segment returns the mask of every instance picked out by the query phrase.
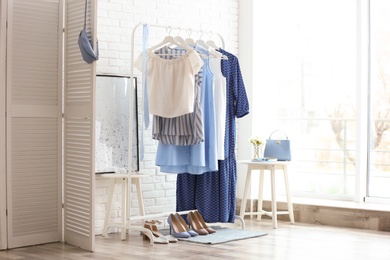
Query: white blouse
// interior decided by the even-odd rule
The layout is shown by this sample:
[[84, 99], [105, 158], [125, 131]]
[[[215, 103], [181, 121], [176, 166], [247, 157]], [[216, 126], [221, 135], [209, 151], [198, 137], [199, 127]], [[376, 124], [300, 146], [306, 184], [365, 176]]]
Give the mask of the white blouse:
[[[175, 59], [164, 59], [164, 56], [156, 55], [153, 50], [147, 49], [148, 75], [148, 94], [149, 113], [162, 117], [171, 118], [194, 112], [194, 92], [195, 76], [199, 71], [204, 63], [197, 52], [191, 49], [181, 56]], [[135, 63], [136, 68], [142, 71], [142, 52]]]

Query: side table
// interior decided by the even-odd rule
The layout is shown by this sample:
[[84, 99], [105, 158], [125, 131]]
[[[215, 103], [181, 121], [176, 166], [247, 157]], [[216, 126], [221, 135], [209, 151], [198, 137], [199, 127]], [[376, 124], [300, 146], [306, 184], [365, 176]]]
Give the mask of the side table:
[[[247, 172], [242, 203], [241, 204], [240, 213], [240, 217], [244, 218], [244, 215], [257, 215], [257, 219], [260, 220], [262, 215], [266, 215], [272, 217], [273, 228], [277, 228], [277, 215], [284, 214], [289, 214], [289, 216], [291, 223], [294, 223], [294, 219], [293, 206], [291, 200], [289, 185], [288, 176], [287, 166], [292, 162], [288, 161], [266, 161], [254, 162], [250, 160], [245, 160], [241, 161], [238, 161], [238, 163], [247, 165]], [[251, 175], [253, 170], [260, 170], [260, 174], [259, 189], [258, 199], [257, 212], [245, 212], [248, 195], [248, 192], [250, 188], [251, 179]], [[287, 200], [288, 211], [277, 211], [277, 204], [275, 186], [275, 176], [276, 170], [282, 170], [284, 175], [285, 185]], [[265, 170], [269, 171], [271, 175], [271, 203], [272, 211], [270, 212], [264, 211], [262, 208], [263, 202], [263, 194], [264, 172]]]

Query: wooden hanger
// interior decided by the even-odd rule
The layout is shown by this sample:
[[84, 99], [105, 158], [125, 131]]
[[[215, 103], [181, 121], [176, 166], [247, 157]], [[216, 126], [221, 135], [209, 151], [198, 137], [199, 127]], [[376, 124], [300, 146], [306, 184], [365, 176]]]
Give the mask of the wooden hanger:
[[209, 40], [206, 42], [206, 46], [207, 45], [212, 48], [217, 49], [219, 49], [219, 46], [218, 48], [213, 40]]
[[185, 39], [185, 41], [188, 45], [193, 46], [195, 46], [196, 45], [194, 40], [191, 38], [192, 30], [193, 29], [189, 29], [189, 34], [188, 38]]
[[[149, 48], [149, 49], [153, 51], [169, 44], [170, 45], [177, 45], [175, 46], [181, 47], [187, 51], [189, 51], [193, 49], [187, 44], [180, 43], [175, 40], [171, 35], [168, 35], [163, 40], [163, 41]], [[169, 32], [169, 34], [170, 34], [170, 30]], [[169, 28], [170, 29], [171, 31], [171, 28]]]

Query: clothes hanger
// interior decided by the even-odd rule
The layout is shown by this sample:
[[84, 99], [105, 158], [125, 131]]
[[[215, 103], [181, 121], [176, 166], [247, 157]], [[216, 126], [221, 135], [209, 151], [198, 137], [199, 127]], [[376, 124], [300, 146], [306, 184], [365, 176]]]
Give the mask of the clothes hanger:
[[[197, 46], [199, 46], [204, 49], [208, 51], [209, 51], [209, 46], [207, 46], [205, 42], [201, 39], [203, 34], [203, 32], [201, 29], [201, 35], [197, 41], [195, 42]], [[220, 58], [214, 53], [209, 52], [209, 57], [216, 58]]]
[[193, 50], [194, 48], [187, 43], [180, 35], [180, 33], [181, 29], [179, 27], [179, 30], [178, 35], [174, 37], [174, 39], [175, 41], [183, 46], [187, 47], [189, 49]]
[[163, 40], [163, 41], [149, 48], [149, 50], [151, 50], [153, 51], [169, 44], [170, 45], [175, 45], [181, 47], [187, 51], [192, 50], [192, 48], [186, 44], [187, 45], [184, 45], [178, 42], [170, 35], [171, 29], [171, 27], [169, 27], [170, 31], [169, 30], [169, 35], [166, 36]]
[[190, 37], [192, 33], [192, 29], [189, 29], [190, 32], [188, 38], [185, 39], [185, 41], [188, 45], [193, 46], [195, 46], [196, 45], [193, 39]]
[[195, 43], [200, 46], [206, 49], [208, 49], [208, 47], [204, 41], [202, 39], [203, 33], [202, 29], [201, 32], [200, 30], [201, 34], [199, 38]]
[[206, 42], [206, 44], [208, 47], [209, 51], [220, 59], [224, 60], [228, 60], [228, 57], [225, 55], [217, 51], [220, 49], [220, 48], [216, 46], [215, 42], [212, 40], [211, 39], [212, 35], [213, 37], [213, 32], [210, 31], [210, 39]]
[[[219, 53], [216, 53], [216, 48], [213, 48], [209, 46], [201, 39], [203, 34], [203, 31], [201, 31], [201, 35], [199, 39], [196, 41], [196, 45], [197, 45], [209, 51], [209, 57], [214, 58], [222, 59], [224, 60], [228, 60], [228, 57], [225, 55], [219, 55]], [[210, 48], [211, 48], [215, 51], [214, 52], [210, 52]], [[218, 47], [217, 48], [218, 50]]]
[[219, 49], [219, 46], [218, 48], [213, 40], [208, 40], [207, 42], [206, 40], [206, 45], [207, 45], [212, 48], [215, 49]]
[[228, 57], [225, 55], [221, 53], [215, 49], [211, 47], [209, 47], [209, 50], [212, 55], [215, 55], [212, 57], [220, 58], [218, 59], [224, 60], [228, 60]]
[[217, 50], [218, 49], [220, 48], [216, 46], [215, 42], [211, 39], [213, 35], [213, 34], [210, 30], [209, 34], [210, 32], [210, 36], [208, 41], [206, 41], [206, 44], [207, 46]]
[[187, 47], [187, 48], [192, 49], [194, 48], [190, 46], [182, 37], [178, 35], [179, 36], [174, 37], [174, 40], [180, 44]]
[[149, 49], [153, 51], [154, 50], [158, 49], [164, 46], [169, 44], [174, 45], [178, 45], [172, 36], [166, 36], [163, 40], [163, 41], [149, 48]]

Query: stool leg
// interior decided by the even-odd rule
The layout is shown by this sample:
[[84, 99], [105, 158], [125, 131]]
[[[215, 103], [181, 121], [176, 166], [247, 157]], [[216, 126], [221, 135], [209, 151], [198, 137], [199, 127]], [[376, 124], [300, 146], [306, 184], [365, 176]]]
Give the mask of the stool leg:
[[[253, 209], [253, 203], [254, 199], [252, 197], [250, 200], [250, 212], [254, 212]], [[250, 216], [251, 220], [253, 217], [252, 213]]]
[[240, 217], [243, 218], [244, 218], [245, 213], [246, 205], [249, 189], [250, 189], [251, 173], [252, 170], [250, 165], [248, 165], [248, 167], [246, 179], [246, 185], [245, 183], [243, 198], [241, 204], [240, 213]]
[[294, 216], [293, 207], [291, 199], [289, 184], [287, 168], [286, 164], [283, 168], [284, 174], [285, 184], [287, 200], [289, 214], [290, 220], [291, 223], [295, 223]]
[[275, 167], [276, 166], [272, 165], [271, 170], [271, 186], [272, 202], [271, 200], [272, 208], [272, 218], [273, 226], [276, 230], [277, 226], [277, 203], [276, 199], [275, 182]]
[[103, 228], [103, 236], [106, 237], [108, 236], [108, 225], [110, 217], [112, 203], [114, 190], [115, 184], [115, 179], [112, 179], [112, 181], [110, 181], [110, 183], [108, 187], [108, 199], [106, 205], [106, 211], [104, 223]]
[[145, 216], [145, 212], [144, 207], [142, 193], [140, 183], [140, 179], [138, 178], [136, 179], [134, 184], [135, 184], [137, 190], [137, 194], [138, 202], [140, 213], [141, 216]]
[[264, 170], [260, 170], [259, 184], [258, 199], [257, 207], [257, 211], [259, 214], [257, 216], [257, 220], [260, 221], [262, 221], [261, 220], [263, 213], [262, 214], [263, 206], [263, 196], [264, 178]]
[[[127, 203], [128, 185], [127, 180], [128, 180], [127, 178], [122, 180], [122, 225], [126, 225], [127, 217]], [[121, 232], [121, 240], [125, 240], [126, 238], [127, 229], [122, 229]]]

